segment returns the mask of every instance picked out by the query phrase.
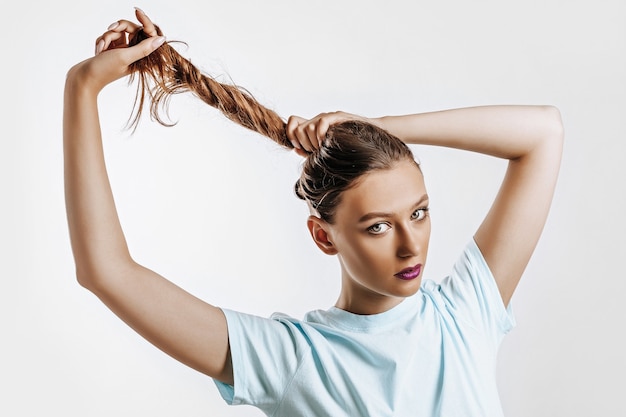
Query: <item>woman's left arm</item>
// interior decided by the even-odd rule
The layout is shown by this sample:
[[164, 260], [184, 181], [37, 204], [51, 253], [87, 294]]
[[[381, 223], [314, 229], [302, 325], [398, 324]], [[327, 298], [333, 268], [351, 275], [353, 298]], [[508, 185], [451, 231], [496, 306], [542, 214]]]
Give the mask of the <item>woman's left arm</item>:
[[550, 106], [486, 106], [458, 109], [404, 116], [390, 116], [369, 120], [408, 143], [442, 146], [472, 151], [508, 159], [508, 168], [498, 193], [488, 213], [475, 234], [474, 238], [495, 278], [504, 304], [508, 304], [537, 243], [545, 223], [551, 203], [559, 170], [563, 143], [563, 127], [558, 109]]

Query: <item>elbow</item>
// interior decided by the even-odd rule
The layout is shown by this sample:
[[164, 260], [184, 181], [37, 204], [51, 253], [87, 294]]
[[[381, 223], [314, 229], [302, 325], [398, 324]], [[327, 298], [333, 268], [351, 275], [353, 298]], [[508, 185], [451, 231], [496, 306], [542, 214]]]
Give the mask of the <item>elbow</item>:
[[564, 129], [561, 114], [557, 107], [549, 105], [540, 105], [534, 106], [526, 116], [526, 125], [528, 129], [526, 137], [527, 140], [518, 154], [514, 155], [510, 160], [521, 161], [544, 161], [542, 163], [559, 166], [562, 155], [564, 139]]
[[533, 160], [537, 158], [546, 159], [555, 164], [559, 164], [562, 155], [564, 138], [564, 129], [561, 114], [557, 107], [548, 105], [536, 107], [536, 111], [533, 123], [534, 124], [532, 136], [533, 138], [528, 149], [527, 153], [524, 157]]
[[82, 267], [77, 264], [75, 271], [77, 281], [80, 286], [92, 292], [96, 293], [97, 283], [97, 274], [96, 274], [88, 268]]
[[541, 117], [537, 120], [538, 128], [535, 144], [532, 151], [529, 155], [529, 160], [538, 161], [542, 161], [541, 163], [554, 167], [558, 170], [562, 157], [564, 142], [564, 128], [560, 111], [556, 106], [541, 106]]
[[115, 285], [120, 278], [128, 275], [128, 271], [132, 269], [136, 265], [131, 259], [125, 262], [109, 263], [105, 265], [93, 265], [77, 264], [75, 269], [76, 279], [79, 285], [97, 295]]
[[564, 128], [560, 111], [557, 107], [548, 105], [549, 106], [543, 106], [542, 108], [544, 115], [544, 126], [546, 134], [544, 135], [552, 142], [554, 142], [562, 147], [564, 139]]

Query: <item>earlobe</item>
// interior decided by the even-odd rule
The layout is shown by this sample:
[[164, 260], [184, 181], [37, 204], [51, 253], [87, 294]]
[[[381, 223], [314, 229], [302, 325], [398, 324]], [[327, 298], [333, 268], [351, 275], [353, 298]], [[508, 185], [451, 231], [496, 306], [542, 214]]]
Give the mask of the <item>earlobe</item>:
[[323, 252], [328, 255], [334, 255], [338, 252], [336, 248], [330, 239], [328, 231], [329, 226], [326, 222], [319, 218], [313, 215], [310, 215], [307, 221], [307, 226], [313, 240], [318, 247]]

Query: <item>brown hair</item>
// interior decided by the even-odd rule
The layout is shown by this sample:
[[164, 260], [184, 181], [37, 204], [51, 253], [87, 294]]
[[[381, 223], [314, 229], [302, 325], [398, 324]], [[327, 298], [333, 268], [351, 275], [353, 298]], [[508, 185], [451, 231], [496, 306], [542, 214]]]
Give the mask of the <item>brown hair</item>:
[[302, 199], [309, 202], [323, 220], [332, 223], [336, 208], [340, 202], [341, 194], [346, 190], [356, 185], [360, 177], [371, 171], [389, 169], [393, 167], [397, 162], [407, 160], [414, 161], [413, 154], [406, 144], [386, 131], [368, 123], [354, 120], [337, 124], [330, 127], [324, 145], [316, 152], [309, 155], [304, 162], [301, 176], [295, 185], [296, 194]]
[[[137, 94], [135, 104], [136, 113], [130, 124], [134, 129], [139, 121], [147, 94], [151, 98], [150, 113], [155, 120], [164, 125], [168, 125], [160, 115], [160, 107], [167, 108], [168, 99], [171, 95], [190, 91], [203, 101], [219, 110], [232, 121], [272, 139], [279, 144], [290, 149], [294, 148], [286, 134], [286, 123], [277, 113], [259, 104], [248, 91], [238, 86], [219, 83], [213, 78], [203, 73], [188, 60], [179, 54], [168, 42], [146, 57], [133, 63], [130, 68], [131, 72], [131, 83], [136, 76], [138, 80]], [[140, 42], [148, 37], [142, 29], [130, 41], [131, 46]], [[156, 26], [157, 34], [162, 35], [160, 28]]]
[[[131, 65], [132, 79], [139, 78], [135, 103], [136, 113], [130, 124], [136, 127], [141, 115], [146, 96], [150, 99], [151, 116], [161, 124], [168, 125], [160, 115], [160, 108], [167, 109], [168, 100], [171, 95], [189, 91], [208, 104], [216, 108], [232, 121], [261, 134], [289, 149], [294, 148], [286, 134], [286, 123], [278, 114], [257, 102], [247, 90], [237, 86], [220, 83], [194, 66], [190, 61], [181, 55], [168, 42], [151, 54]], [[382, 129], [368, 123], [359, 121], [348, 121], [330, 126], [324, 144], [315, 152], [308, 155], [304, 162], [301, 176], [295, 186], [296, 195], [309, 203], [322, 219], [331, 223], [343, 192], [353, 186], [361, 176], [374, 170], [389, 169], [397, 162], [405, 160], [414, 160], [411, 150], [401, 140]], [[143, 31], [139, 31], [129, 44], [135, 45], [148, 37]], [[156, 32], [161, 35], [159, 27]]]

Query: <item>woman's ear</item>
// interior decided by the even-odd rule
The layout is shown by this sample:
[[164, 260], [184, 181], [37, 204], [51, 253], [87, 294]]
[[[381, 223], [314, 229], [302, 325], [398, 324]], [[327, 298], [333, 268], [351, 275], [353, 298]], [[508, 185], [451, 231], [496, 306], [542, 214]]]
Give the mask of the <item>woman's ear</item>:
[[324, 221], [318, 217], [313, 215], [309, 215], [307, 222], [307, 226], [315, 244], [318, 246], [321, 251], [328, 255], [334, 255], [338, 253], [338, 252], [332, 241], [330, 239], [329, 230], [330, 226]]

